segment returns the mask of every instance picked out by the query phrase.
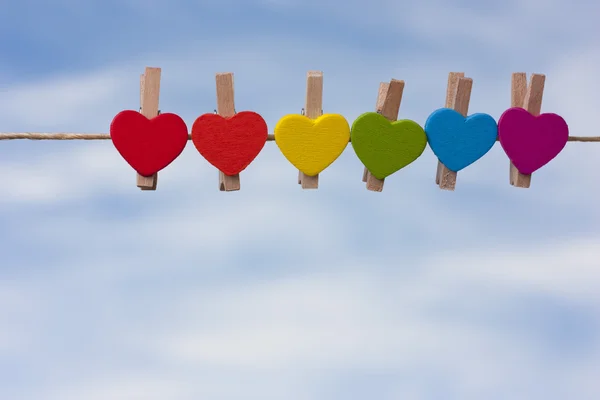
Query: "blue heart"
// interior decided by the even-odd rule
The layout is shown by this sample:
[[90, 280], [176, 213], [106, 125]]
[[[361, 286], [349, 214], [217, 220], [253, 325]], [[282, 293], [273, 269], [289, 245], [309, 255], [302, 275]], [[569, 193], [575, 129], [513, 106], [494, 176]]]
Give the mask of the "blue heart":
[[451, 171], [459, 171], [483, 157], [493, 147], [497, 137], [497, 123], [491, 115], [480, 113], [474, 114], [466, 118], [455, 110], [446, 108], [435, 110], [428, 118], [424, 127], [430, 147], [439, 160]]

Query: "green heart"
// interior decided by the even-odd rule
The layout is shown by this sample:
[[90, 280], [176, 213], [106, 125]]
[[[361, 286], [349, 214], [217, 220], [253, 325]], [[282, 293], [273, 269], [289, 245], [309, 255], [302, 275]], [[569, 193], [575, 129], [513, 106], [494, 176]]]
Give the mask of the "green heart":
[[422, 127], [417, 123], [411, 120], [401, 120], [392, 122], [376, 112], [368, 112], [359, 116], [354, 122], [351, 129], [351, 143], [358, 157], [372, 175], [378, 179], [383, 179], [412, 163], [423, 153], [427, 143], [427, 137]]

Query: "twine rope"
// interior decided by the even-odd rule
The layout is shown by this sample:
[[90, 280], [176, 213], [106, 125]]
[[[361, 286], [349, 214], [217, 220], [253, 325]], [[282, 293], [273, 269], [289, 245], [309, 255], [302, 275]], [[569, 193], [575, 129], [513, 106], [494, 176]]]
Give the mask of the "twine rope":
[[[0, 140], [18, 140], [22, 139], [33, 140], [111, 140], [110, 134], [106, 133], [49, 133], [27, 132], [18, 133], [10, 132], [5, 133], [0, 133]], [[600, 142], [600, 137], [569, 136], [568, 141], [571, 142]], [[267, 141], [274, 141], [274, 135], [269, 133]], [[191, 134], [188, 134], [188, 140], [191, 140]]]

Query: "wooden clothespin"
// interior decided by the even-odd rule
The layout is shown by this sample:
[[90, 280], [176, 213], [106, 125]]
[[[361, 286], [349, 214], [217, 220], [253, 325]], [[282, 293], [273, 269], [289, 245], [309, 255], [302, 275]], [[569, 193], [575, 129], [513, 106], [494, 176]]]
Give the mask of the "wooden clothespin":
[[[307, 74], [307, 89], [304, 113], [305, 116], [310, 119], [315, 119], [319, 117], [323, 114], [323, 72], [319, 71], [309, 71]], [[298, 180], [298, 184], [300, 184], [303, 189], [318, 189], [318, 174], [314, 176], [309, 176], [299, 171]]]
[[[466, 78], [462, 72], [450, 72], [448, 81], [445, 107], [453, 109], [466, 117], [468, 113], [469, 104], [473, 81], [471, 78]], [[456, 184], [457, 172], [450, 170], [438, 160], [438, 165], [436, 178], [436, 182], [442, 190], [454, 190]]]
[[[217, 113], [217, 114], [223, 117], [228, 118], [233, 117], [236, 113], [234, 99], [234, 88], [233, 73], [217, 73], [216, 78]], [[229, 176], [220, 171], [219, 172], [219, 191], [235, 191], [240, 190], [240, 179], [239, 174]]]
[[[405, 82], [400, 80], [392, 79], [390, 83], [382, 82], [380, 83], [378, 96], [376, 104], [376, 112], [379, 113], [390, 121], [396, 121], [398, 117]], [[384, 179], [378, 179], [371, 174], [365, 166], [363, 174], [363, 182], [366, 182], [367, 190], [381, 192], [383, 189]]]
[[[161, 68], [156, 68], [146, 67], [144, 74], [141, 75], [140, 82], [140, 113], [150, 119], [159, 115], [159, 96], [160, 88]], [[137, 186], [142, 190], [156, 190], [157, 184], [158, 173], [154, 174], [154, 175], [147, 177], [137, 174]]]
[[[541, 74], [531, 74], [529, 85], [527, 85], [527, 77], [526, 73], [513, 73], [511, 81], [511, 107], [522, 107], [534, 116], [539, 116], [541, 112], [541, 108], [544, 88], [545, 84], [545, 75]], [[509, 177], [511, 185], [522, 188], [529, 188], [531, 181], [531, 174], [521, 174], [511, 161]]]

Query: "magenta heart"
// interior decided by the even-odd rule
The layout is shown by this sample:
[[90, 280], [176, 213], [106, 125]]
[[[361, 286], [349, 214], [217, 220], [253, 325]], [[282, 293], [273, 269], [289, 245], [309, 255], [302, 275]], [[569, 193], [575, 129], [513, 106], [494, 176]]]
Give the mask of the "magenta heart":
[[560, 116], [552, 113], [542, 114], [536, 117], [522, 108], [510, 108], [503, 113], [498, 122], [498, 134], [500, 143], [508, 157], [521, 174], [531, 174], [548, 163], [560, 153], [567, 143], [569, 134], [567, 122]]

